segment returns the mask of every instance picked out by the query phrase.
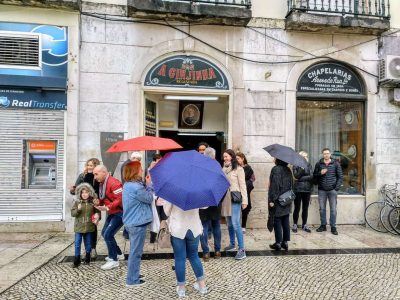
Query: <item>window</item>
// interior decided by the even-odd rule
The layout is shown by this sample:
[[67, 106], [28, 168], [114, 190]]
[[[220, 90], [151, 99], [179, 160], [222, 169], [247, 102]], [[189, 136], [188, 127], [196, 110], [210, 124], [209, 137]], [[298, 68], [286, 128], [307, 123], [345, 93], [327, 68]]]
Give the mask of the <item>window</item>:
[[36, 68], [40, 67], [40, 42], [39, 35], [35, 34], [21, 34], [17, 35], [0, 32], [0, 67], [11, 67], [32, 68]]
[[314, 167], [316, 162], [322, 158], [321, 150], [326, 147], [330, 148], [332, 153], [332, 157], [340, 162], [343, 170], [344, 179], [343, 184], [340, 190], [340, 194], [362, 194], [364, 191], [363, 181], [364, 175], [364, 153], [363, 148], [364, 126], [364, 103], [352, 101], [319, 101], [297, 100], [296, 149], [303, 150], [309, 153], [310, 162]]

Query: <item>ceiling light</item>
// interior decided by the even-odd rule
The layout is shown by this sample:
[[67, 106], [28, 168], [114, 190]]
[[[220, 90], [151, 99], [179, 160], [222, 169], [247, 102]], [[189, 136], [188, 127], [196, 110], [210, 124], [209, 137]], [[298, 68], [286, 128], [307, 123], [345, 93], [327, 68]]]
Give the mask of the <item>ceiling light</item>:
[[167, 100], [171, 100], [190, 101], [216, 101], [220, 98], [217, 96], [189, 96], [171, 95], [164, 95], [164, 99]]

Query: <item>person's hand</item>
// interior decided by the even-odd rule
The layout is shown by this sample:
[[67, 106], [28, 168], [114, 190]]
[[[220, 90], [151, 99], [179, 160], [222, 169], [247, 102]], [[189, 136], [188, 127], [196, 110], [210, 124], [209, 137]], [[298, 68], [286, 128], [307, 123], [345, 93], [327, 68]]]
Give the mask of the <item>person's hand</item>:
[[269, 205], [270, 207], [274, 207], [274, 203], [272, 202], [270, 202]]
[[78, 210], [81, 210], [82, 208], [82, 204], [80, 202], [77, 207]]
[[93, 224], [98, 225], [99, 221], [99, 215], [97, 212], [95, 215], [94, 213], [93, 220]]
[[321, 170], [321, 175], [325, 175], [326, 174], [328, 170], [326, 168]]
[[247, 208], [246, 207], [249, 205], [245, 204], [242, 204], [242, 208], [243, 210]]
[[93, 203], [96, 207], [97, 206], [100, 204], [100, 200], [96, 198], [97, 199], [93, 199]]
[[75, 194], [76, 186], [74, 185], [75, 186], [70, 186], [69, 189], [71, 194]]
[[107, 206], [96, 206], [94, 207], [100, 211], [107, 211], [105, 212], [109, 211], [109, 208]]
[[148, 174], [145, 178], [146, 185], [149, 186], [151, 183], [151, 176]]

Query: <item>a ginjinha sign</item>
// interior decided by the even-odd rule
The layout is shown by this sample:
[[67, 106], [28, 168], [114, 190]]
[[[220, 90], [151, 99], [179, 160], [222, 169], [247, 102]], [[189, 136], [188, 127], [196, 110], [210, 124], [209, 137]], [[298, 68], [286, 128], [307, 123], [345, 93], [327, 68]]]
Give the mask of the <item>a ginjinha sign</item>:
[[67, 96], [65, 91], [56, 91], [40, 90], [32, 89], [8, 88], [0, 87], [0, 109], [33, 109], [56, 110], [67, 110]]
[[298, 83], [297, 91], [300, 95], [313, 94], [326, 94], [343, 94], [347, 96], [355, 96], [364, 95], [363, 85], [356, 73], [346, 66], [338, 63], [331, 63], [328, 62], [324, 63], [320, 63], [312, 66], [303, 73]]
[[194, 56], [179, 55], [167, 58], [158, 63], [150, 69], [145, 78], [144, 86], [167, 87], [198, 88], [228, 90], [229, 88], [228, 82], [224, 73], [213, 63], [200, 57]]

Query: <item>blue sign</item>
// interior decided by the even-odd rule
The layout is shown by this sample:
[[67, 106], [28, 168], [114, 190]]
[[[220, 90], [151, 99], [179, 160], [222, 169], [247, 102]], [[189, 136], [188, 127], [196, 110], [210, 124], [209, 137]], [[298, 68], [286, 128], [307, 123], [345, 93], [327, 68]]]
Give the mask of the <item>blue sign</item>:
[[5, 85], [14, 85], [61, 88], [66, 89], [68, 58], [68, 32], [66, 27], [48, 25], [14, 23], [8, 23], [0, 22], [0, 31], [14, 32], [35, 33], [40, 34], [41, 46], [41, 55], [42, 59], [40, 68], [35, 69], [29, 68], [0, 68], [0, 82]]
[[38, 90], [32, 89], [8, 88], [0, 87], [0, 109], [33, 109], [56, 110], [67, 110], [67, 95], [65, 91], [60, 91]]

